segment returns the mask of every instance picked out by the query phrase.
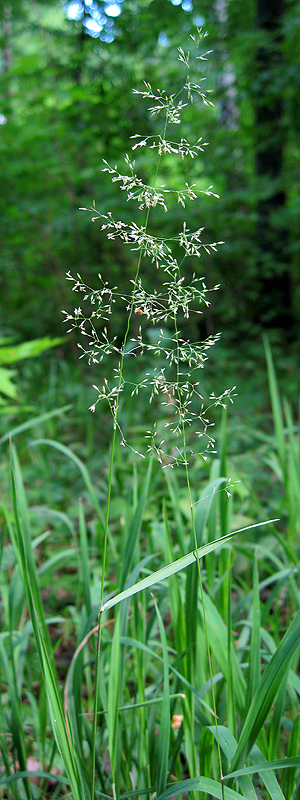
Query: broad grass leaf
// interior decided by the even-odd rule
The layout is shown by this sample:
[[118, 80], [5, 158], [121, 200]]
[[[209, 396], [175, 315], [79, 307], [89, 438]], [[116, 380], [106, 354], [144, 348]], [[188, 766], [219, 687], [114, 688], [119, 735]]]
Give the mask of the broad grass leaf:
[[253, 566], [253, 597], [251, 609], [252, 609], [252, 620], [251, 639], [249, 659], [249, 666], [245, 704], [245, 711], [247, 712], [251, 704], [260, 676], [260, 606], [259, 585], [259, 581], [257, 561], [257, 552], [255, 551]]
[[[156, 584], [168, 578], [196, 561], [197, 556], [195, 551], [193, 551], [162, 568], [153, 573], [109, 600], [103, 604], [102, 611], [109, 609], [131, 596], [147, 588], [151, 588]], [[251, 528], [256, 528], [274, 522], [275, 520], [258, 523], [232, 532], [223, 538], [216, 540], [208, 544], [198, 548], [198, 556], [201, 558], [214, 550], [227, 544], [235, 535]]]
[[109, 751], [110, 756], [112, 777], [114, 786], [116, 783], [116, 767], [118, 762], [119, 734], [119, 716], [120, 694], [120, 662], [121, 658], [120, 637], [120, 627], [121, 623], [120, 612], [116, 617], [114, 628], [110, 666], [108, 689], [108, 713], [107, 718], [108, 729]]
[[[228, 669], [228, 652], [227, 627], [223, 621], [221, 616], [211, 598], [206, 594], [204, 599], [205, 605], [205, 609], [206, 621], [208, 633], [209, 645], [213, 654], [223, 673], [225, 679], [227, 679]], [[243, 708], [244, 704], [246, 683], [235, 650], [231, 648], [230, 653], [232, 677], [232, 681], [235, 693], [236, 701], [239, 709]]]
[[[231, 732], [227, 727], [220, 725], [218, 728], [218, 735], [220, 747], [229, 764], [232, 760], [236, 751], [237, 743], [235, 738]], [[246, 775], [242, 775], [239, 780], [239, 787], [244, 797], [248, 800], [257, 800], [257, 796], [252, 782], [250, 776]], [[216, 741], [217, 741], [216, 726], [210, 726], [209, 730], [212, 732]]]
[[197, 791], [201, 792], [205, 792], [209, 795], [218, 799], [218, 800], [222, 800], [224, 795], [225, 800], [244, 800], [244, 796], [240, 793], [228, 787], [222, 787], [221, 783], [211, 779], [202, 777], [199, 777], [175, 783], [158, 796], [156, 800], [170, 800], [170, 798], [183, 794]]
[[158, 796], [164, 791], [166, 786], [168, 767], [168, 761], [170, 734], [170, 704], [169, 681], [169, 668], [167, 643], [165, 631], [163, 623], [157, 604], [155, 602], [155, 608], [157, 616], [163, 652], [163, 691], [161, 713], [160, 718], [159, 735], [157, 745], [156, 783]]
[[256, 761], [256, 763], [250, 766], [241, 768], [233, 772], [233, 771], [225, 775], [224, 774], [224, 779], [230, 779], [228, 778], [238, 777], [242, 775], [248, 775], [256, 773], [254, 772], [262, 773], [268, 770], [288, 769], [292, 767], [296, 768], [300, 768], [300, 756], [276, 760], [271, 762], [263, 761]]
[[20, 569], [22, 576], [36, 644], [44, 678], [53, 732], [65, 767], [73, 794], [74, 800], [83, 800], [84, 792], [71, 744], [66, 727], [51, 643], [48, 633], [38, 586], [31, 542], [26, 500], [22, 480], [21, 472], [15, 448], [11, 445], [11, 489], [16, 533], [13, 543], [17, 548], [17, 552]]
[[56, 416], [59, 416], [68, 411], [72, 408], [71, 403], [62, 407], [42, 414], [34, 417], [19, 425], [13, 428], [0, 438], [0, 445], [6, 441], [10, 440], [19, 434], [27, 430], [37, 426], [46, 421]]
[[236, 771], [246, 759], [254, 744], [264, 724], [265, 720], [283, 680], [292, 658], [296, 650], [300, 643], [300, 611], [298, 611], [294, 619], [266, 667], [254, 696], [245, 721], [238, 744], [237, 750], [231, 765], [231, 772]]
[[278, 453], [281, 466], [284, 476], [286, 476], [286, 456], [287, 458], [286, 448], [284, 424], [281, 401], [273, 362], [271, 349], [267, 337], [263, 337], [264, 344], [267, 367], [269, 386], [273, 417]]
[[152, 459], [150, 459], [148, 469], [143, 484], [141, 495], [128, 530], [124, 551], [121, 576], [120, 581], [120, 589], [123, 590], [131, 567], [133, 556], [137, 540], [140, 532], [145, 505], [147, 500], [152, 470]]

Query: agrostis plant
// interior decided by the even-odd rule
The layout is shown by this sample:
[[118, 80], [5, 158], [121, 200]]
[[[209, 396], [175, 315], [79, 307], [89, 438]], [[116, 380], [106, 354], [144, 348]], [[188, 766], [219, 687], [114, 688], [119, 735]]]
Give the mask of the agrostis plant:
[[[103, 169], [127, 196], [127, 201], [137, 203], [139, 218], [144, 215], [143, 224], [115, 219], [111, 212], [103, 213], [94, 207], [80, 209], [92, 212], [92, 221], [100, 223], [109, 240], [119, 239], [136, 254], [136, 269], [127, 295], [122, 294], [99, 275], [100, 287], [95, 289], [86, 285], [80, 274], [67, 273], [67, 279], [73, 283], [73, 291], [81, 295], [83, 304], [93, 308], [87, 314], [79, 304], [72, 313], [63, 311], [69, 332], [77, 328], [84, 339], [77, 345], [81, 351], [80, 358], [87, 357], [90, 364], [100, 363], [109, 356], [117, 357], [113, 383], [105, 377], [101, 387], [93, 385], [98, 397], [89, 409], [94, 413], [100, 400], [106, 400], [112, 417], [113, 427], [107, 501], [98, 634], [96, 686], [98, 682], [101, 645], [101, 623], [106, 565], [109, 517], [116, 435], [120, 436], [120, 445], [134, 448], [127, 442], [119, 420], [120, 396], [128, 386], [132, 396], [138, 396], [141, 391], [148, 391], [149, 402], [158, 397], [169, 413], [164, 425], [166, 435], [162, 439], [155, 424], [145, 435], [147, 443], [146, 453], [138, 452], [141, 457], [154, 454], [164, 469], [180, 464], [185, 467], [193, 531], [192, 535], [206, 629], [201, 572], [188, 467], [193, 450], [188, 444], [187, 430], [192, 431], [189, 439], [199, 439], [203, 459], [214, 450], [215, 442], [210, 430], [211, 424], [207, 415], [212, 406], [226, 406], [232, 399], [235, 387], [209, 399], [209, 406], [205, 408], [198, 377], [199, 369], [204, 367], [210, 347], [216, 343], [220, 333], [201, 342], [190, 342], [181, 335], [180, 322], [193, 314], [202, 314], [202, 307], [209, 306], [209, 294], [220, 287], [207, 288], [204, 278], [194, 274], [188, 284], [183, 271], [186, 262], [200, 258], [203, 250], [210, 255], [224, 242], [207, 243], [203, 238], [204, 227], [192, 231], [184, 219], [181, 229], [173, 239], [155, 235], [150, 230], [153, 210], [160, 205], [166, 214], [174, 200], [185, 210], [188, 203], [197, 201], [201, 194], [218, 198], [210, 186], [204, 190], [198, 190], [196, 184], [187, 182], [180, 189], [157, 183], [164, 156], [171, 155], [181, 160], [197, 158], [207, 145], [201, 137], [191, 144], [186, 138], [170, 138], [169, 129], [179, 127], [184, 108], [199, 97], [205, 105], [213, 106], [202, 86], [205, 77], [194, 83], [190, 75], [190, 54], [179, 47], [178, 59], [185, 71], [184, 83], [175, 94], [168, 94], [163, 90], [154, 90], [149, 82], [144, 82], [144, 88], [133, 92], [152, 104], [148, 108], [150, 115], [161, 119], [160, 132], [143, 137], [137, 134], [132, 137], [132, 152], [144, 148], [155, 152], [157, 158], [152, 183], [147, 185], [139, 176], [134, 158], [125, 154], [125, 175], [105, 160]], [[108, 327], [116, 301], [124, 302], [127, 319], [123, 341], [119, 344], [116, 336], [109, 334]], [[134, 381], [132, 359], [142, 360], [143, 355], [149, 356], [151, 367], [138, 382]], [[200, 47], [207, 34], [200, 30], [190, 37], [196, 51], [195, 60], [206, 61], [210, 51], [200, 53]], [[146, 287], [143, 272], [143, 264], [151, 262], [153, 283], [159, 285], [150, 292]], [[94, 718], [93, 797], [95, 788], [97, 696], [95, 692]], [[217, 722], [211, 662], [206, 630], [214, 718]], [[136, 336], [132, 335], [132, 321], [135, 315], [144, 319]], [[149, 324], [158, 332], [155, 344], [149, 336]], [[219, 770], [222, 779], [221, 756], [217, 730]], [[165, 789], [165, 777], [158, 785], [158, 793]], [[224, 489], [229, 494], [230, 479]], [[194, 769], [198, 772], [198, 766], [193, 756]], [[113, 782], [114, 795], [118, 793]], [[114, 760], [111, 753], [113, 773]], [[193, 703], [191, 699], [190, 717]]]
[[[136, 396], [142, 391], [148, 390], [149, 402], [160, 396], [162, 404], [169, 412], [165, 427], [168, 434], [166, 439], [160, 439], [156, 426], [146, 434], [148, 455], [154, 452], [163, 466], [173, 466], [179, 463], [187, 464], [186, 430], [192, 426], [194, 435], [200, 439], [203, 456], [214, 448], [214, 440], [210, 432], [210, 425], [197, 377], [207, 358], [207, 351], [219, 338], [219, 333], [199, 343], [192, 343], [181, 336], [180, 322], [193, 314], [202, 314], [202, 307], [209, 306], [209, 294], [220, 287], [207, 288], [203, 277], [198, 278], [195, 273], [188, 284], [183, 271], [186, 261], [200, 257], [203, 249], [210, 255], [222, 242], [206, 243], [203, 239], [203, 228], [191, 231], [184, 220], [180, 231], [172, 240], [150, 233], [151, 211], [159, 205], [167, 212], [173, 199], [185, 209], [187, 203], [196, 201], [200, 194], [217, 197], [210, 186], [205, 190], [198, 191], [196, 185], [187, 183], [180, 189], [156, 185], [164, 154], [169, 154], [180, 159], [194, 159], [204, 151], [206, 144], [200, 137], [193, 145], [182, 137], [179, 142], [168, 138], [169, 128], [180, 124], [183, 109], [198, 96], [207, 105], [212, 105], [200, 83], [193, 83], [190, 77], [190, 55], [179, 48], [179, 59], [186, 71], [184, 84], [176, 94], [167, 95], [164, 91], [154, 91], [149, 83], [145, 82], [143, 90], [134, 92], [152, 103], [149, 109], [150, 115], [163, 118], [160, 133], [144, 137], [133, 135], [132, 151], [145, 147], [157, 154], [152, 185], [145, 184], [138, 175], [135, 161], [129, 155], [125, 155], [126, 175], [104, 161], [104, 169], [127, 195], [127, 201], [136, 201], [140, 214], [144, 213], [143, 225], [133, 221], [129, 223], [114, 219], [112, 214], [91, 209], [93, 222], [99, 221], [109, 240], [119, 239], [137, 254], [136, 272], [127, 295], [120, 296], [117, 286], [111, 287], [99, 274], [100, 288], [90, 289], [79, 274], [74, 277], [68, 272], [67, 277], [73, 284], [73, 291], [82, 295], [82, 302], [92, 305], [92, 311], [87, 315], [80, 305], [71, 313], [63, 312], [70, 331], [77, 327], [87, 344], [80, 342], [81, 358], [86, 356], [90, 363], [98, 363], [111, 354], [118, 358], [112, 384], [105, 378], [101, 386], [94, 386], [97, 397], [90, 410], [94, 412], [99, 400], [106, 400], [112, 416], [114, 431], [119, 431], [122, 446], [128, 444], [118, 418], [120, 396], [128, 385], [132, 396]], [[107, 326], [113, 313], [115, 301], [123, 301], [127, 319], [123, 342], [119, 345], [116, 336], [110, 336]], [[133, 380], [137, 365], [131, 363], [134, 357], [140, 364], [144, 354], [150, 358], [151, 369], [143, 374], [139, 382]], [[151, 291], [146, 288], [143, 273], [143, 261], [151, 265], [153, 282], [160, 287]], [[227, 390], [219, 397], [211, 396], [210, 405], [226, 405], [233, 392]], [[199, 31], [197, 35], [191, 37], [197, 49], [196, 59], [206, 60], [208, 53], [199, 54], [199, 47], [204, 35]], [[132, 335], [132, 319], [136, 315], [144, 320], [136, 336]], [[149, 335], [149, 326], [154, 326], [156, 333], [156, 342]]]
[[[159, 800], [180, 796], [256, 800], [299, 800], [300, 788], [297, 776], [300, 721], [299, 696], [300, 593], [297, 584], [299, 569], [296, 552], [291, 565], [286, 558], [288, 547], [278, 552], [274, 533], [272, 544], [244, 542], [234, 549], [253, 562], [252, 592], [245, 577], [233, 574], [232, 533], [230, 518], [230, 481], [226, 480], [225, 431], [221, 437], [221, 458], [212, 460], [210, 482], [193, 503], [190, 462], [195, 440], [204, 456], [215, 447], [199, 383], [199, 373], [216, 338], [192, 345], [184, 335], [185, 320], [210, 302], [204, 278], [186, 280], [182, 270], [205, 249], [210, 253], [217, 244], [204, 244], [202, 228], [194, 231], [185, 220], [173, 241], [152, 234], [154, 220], [177, 203], [183, 208], [198, 197], [197, 186], [188, 182], [178, 189], [161, 185], [162, 162], [170, 156], [192, 162], [205, 146], [200, 138], [193, 144], [168, 132], [178, 125], [185, 106], [198, 98], [209, 104], [201, 82], [190, 80], [190, 56], [179, 49], [179, 59], [185, 72], [183, 87], [171, 96], [146, 84], [140, 95], [151, 102], [150, 113], [162, 121], [159, 134], [133, 138], [132, 149], [148, 148], [156, 160], [153, 182], [143, 183], [132, 159], [126, 156], [126, 176], [105, 162], [104, 168], [136, 206], [135, 222], [116, 221], [111, 214], [90, 210], [110, 239], [118, 238], [133, 251], [134, 277], [126, 294], [100, 280], [100, 288], [92, 290], [78, 277], [68, 276], [83, 305], [91, 304], [89, 315], [79, 306], [66, 317], [70, 328], [81, 330], [81, 355], [96, 363], [112, 358], [115, 380], [106, 379], [98, 388], [92, 412], [103, 398], [111, 411], [112, 433], [105, 515], [86, 466], [70, 448], [55, 440], [35, 439], [31, 446], [49, 445], [79, 468], [95, 518], [87, 530], [83, 500], [79, 499], [77, 547], [58, 548], [36, 553], [49, 533], [32, 528], [32, 514], [53, 513], [52, 508], [28, 508], [16, 449], [11, 445], [11, 510], [1, 501], [0, 510], [7, 533], [0, 548], [2, 609], [7, 618], [7, 630], [0, 634], [0, 663], [4, 671], [0, 708], [0, 757], [0, 796], [23, 800], [67, 796], [75, 800], [144, 797]], [[139, 455], [148, 462], [140, 480], [135, 471], [132, 495], [124, 497], [124, 521], [114, 540], [110, 537], [111, 497], [114, 477], [119, 478], [116, 444], [131, 446], [122, 422], [122, 403], [128, 392], [136, 399], [147, 396], [155, 412], [161, 399], [163, 420], [147, 433]], [[57, 644], [48, 626], [65, 622], [65, 618], [54, 619], [41, 593], [45, 572], [52, 577], [73, 559], [77, 565], [75, 603], [68, 608], [68, 622], [76, 632], [76, 645], [62, 690], [55, 657]], [[161, 516], [161, 494], [152, 493], [151, 524], [147, 526], [146, 551], [139, 538], [152, 479], [163, 473], [166, 488]], [[282, 637], [281, 602], [273, 618], [268, 612], [270, 604], [281, 600], [283, 586], [296, 615]], [[115, 301], [123, 302], [127, 317], [122, 344], [110, 331]], [[283, 467], [288, 470], [288, 453], [284, 451], [284, 430], [273, 376], [273, 402]], [[185, 477], [190, 516], [185, 521], [178, 503], [177, 465]], [[54, 512], [74, 536], [73, 499], [71, 516]], [[226, 391], [219, 397], [211, 397], [207, 406], [227, 403], [233, 393]], [[207, 58], [198, 51], [204, 38], [200, 31], [192, 40], [197, 59]], [[27, 755], [35, 750], [41, 769], [29, 770]], [[263, 554], [264, 578], [259, 581], [259, 554]], [[268, 603], [259, 594], [270, 587]], [[148, 289], [149, 265], [154, 291]], [[155, 454], [163, 470], [153, 468]], [[166, 565], [152, 568], [154, 558]], [[39, 415], [29, 426], [42, 422]], [[101, 552], [99, 589], [98, 558]], [[280, 770], [286, 774], [279, 785]]]
[[[206, 408], [201, 392], [199, 372], [205, 365], [208, 350], [219, 338], [219, 333], [195, 344], [186, 339], [181, 332], [182, 322], [209, 305], [209, 294], [220, 287], [207, 288], [204, 278], [194, 274], [188, 283], [183, 270], [192, 260], [200, 258], [203, 250], [210, 255], [222, 242], [205, 243], [204, 228], [192, 229], [184, 218], [180, 232], [171, 239], [152, 233], [153, 211], [159, 207], [167, 214], [177, 202], [185, 211], [187, 204], [196, 202], [201, 194], [217, 197], [210, 186], [204, 190], [187, 181], [180, 188], [158, 183], [164, 157], [193, 160], [207, 147], [201, 136], [194, 144], [169, 132], [179, 126], [184, 108], [198, 98], [206, 105], [212, 104], [202, 86], [203, 78], [194, 83], [190, 75], [190, 54], [179, 47], [178, 58], [185, 72], [182, 86], [175, 94], [168, 94], [163, 90], [156, 90], [146, 81], [143, 89], [134, 92], [150, 103], [150, 115], [161, 119], [160, 131], [148, 136], [132, 136], [132, 152], [145, 148], [153, 152], [156, 160], [153, 181], [147, 185], [138, 175], [138, 169], [133, 156], [125, 155], [125, 174], [105, 160], [103, 169], [137, 207], [134, 221], [129, 222], [114, 218], [112, 213], [90, 208], [93, 222], [100, 222], [102, 230], [110, 240], [118, 239], [135, 254], [135, 273], [126, 294], [99, 276], [100, 286], [94, 289], [86, 285], [81, 276], [67, 273], [67, 277], [82, 300], [72, 313], [63, 311], [69, 332], [77, 328], [81, 335], [80, 358], [87, 357], [89, 363], [98, 364], [110, 356], [114, 357], [114, 381], [104, 378], [101, 386], [94, 385], [97, 396], [90, 409], [93, 413], [101, 399], [107, 402], [112, 418], [112, 436], [103, 547], [96, 661], [96, 687], [101, 681], [101, 649], [103, 613], [144, 589], [172, 576], [189, 564], [193, 565], [186, 591], [186, 608], [185, 613], [179, 593], [174, 606], [178, 628], [174, 633], [181, 654], [186, 650], [186, 665], [182, 668], [185, 686], [185, 743], [190, 779], [166, 789], [171, 777], [169, 762], [170, 717], [169, 672], [165, 631], [159, 609], [153, 599], [164, 656], [164, 682], [160, 728], [156, 756], [156, 788], [150, 789], [150, 774], [143, 789], [150, 794], [153, 790], [161, 800], [186, 791], [193, 795], [202, 790], [216, 797], [231, 798], [240, 796], [224, 785], [221, 748], [237, 770], [248, 749], [247, 739], [253, 731], [249, 722], [239, 749], [234, 747], [234, 737], [229, 744], [219, 730], [209, 633], [200, 562], [201, 557], [229, 541], [234, 534], [221, 526], [223, 537], [201, 547], [201, 535], [197, 532], [190, 480], [189, 463], [193, 454], [193, 442], [199, 440], [199, 448], [204, 460], [215, 446], [208, 414], [212, 406], [226, 406], [232, 399], [235, 387], [218, 396], [212, 395]], [[122, 394], [129, 390], [134, 398], [146, 392], [150, 403], [159, 399], [165, 411], [164, 434], [160, 434], [156, 424], [145, 432], [146, 447], [136, 455], [143, 457], [155, 455], [164, 469], [181, 465], [185, 471], [191, 521], [190, 553], [132, 585], [129, 569], [137, 539], [140, 519], [124, 551], [120, 591], [116, 596], [104, 601], [104, 592], [107, 562], [110, 509], [116, 440], [119, 435], [121, 445], [135, 449], [127, 440], [120, 421], [120, 402]], [[203, 632], [208, 661], [206, 691], [210, 690], [211, 706], [209, 710], [212, 736], [216, 739], [217, 751], [214, 773], [219, 775], [219, 783], [200, 777], [199, 753], [195, 747], [195, 699], [193, 686], [196, 678], [195, 647], [199, 588], [202, 612]], [[119, 796], [121, 763], [119, 714], [123, 668], [119, 669], [121, 637], [127, 612], [127, 603], [116, 615], [111, 660], [111, 676], [108, 698], [108, 741], [114, 799]], [[116, 300], [123, 303], [127, 321], [122, 344], [109, 330]], [[96, 791], [98, 692], [95, 690], [92, 741], [92, 800]], [[209, 52], [199, 52], [205, 35], [199, 30], [191, 38], [196, 60], [205, 61]], [[230, 481], [221, 476], [211, 487], [211, 496], [216, 492], [224, 492], [230, 498]], [[236, 732], [234, 698], [228, 698], [228, 715]], [[149, 263], [154, 289], [148, 290]], [[181, 637], [180, 626], [186, 627], [185, 646]], [[172, 545], [167, 547], [169, 558], [173, 555]], [[228, 571], [227, 555], [222, 569]], [[142, 321], [134, 334], [137, 319]], [[149, 367], [137, 369], [145, 361]], [[228, 639], [229, 653], [235, 658]], [[139, 371], [140, 380], [133, 379]], [[244, 680], [240, 673], [237, 683]], [[249, 779], [244, 784], [249, 791]]]

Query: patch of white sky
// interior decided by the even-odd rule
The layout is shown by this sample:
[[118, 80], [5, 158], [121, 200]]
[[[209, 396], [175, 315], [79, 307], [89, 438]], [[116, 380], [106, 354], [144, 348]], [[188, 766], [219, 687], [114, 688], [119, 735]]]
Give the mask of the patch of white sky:
[[[114, 38], [114, 19], [118, 17], [121, 13], [123, 0], [109, 0], [101, 6], [94, 0], [71, 0], [65, 4], [66, 12], [68, 19], [77, 21], [82, 20], [85, 28], [88, 34], [95, 38], [99, 37], [107, 42], [112, 42]], [[186, 13], [190, 13], [194, 10], [192, 0], [171, 0], [173, 6], [181, 6]], [[162, 31], [159, 36], [160, 45], [167, 46], [169, 42], [166, 34]], [[200, 27], [204, 24], [204, 20], [201, 16], [197, 15], [193, 21], [196, 26]]]
[[121, 12], [121, 8], [123, 0], [108, 2], [102, 7], [94, 0], [85, 0], [85, 3], [78, 0], [73, 0], [65, 4], [66, 12], [68, 18], [77, 21], [82, 20], [88, 34], [95, 38], [99, 37], [104, 39], [109, 42], [113, 40], [113, 19], [119, 16]]

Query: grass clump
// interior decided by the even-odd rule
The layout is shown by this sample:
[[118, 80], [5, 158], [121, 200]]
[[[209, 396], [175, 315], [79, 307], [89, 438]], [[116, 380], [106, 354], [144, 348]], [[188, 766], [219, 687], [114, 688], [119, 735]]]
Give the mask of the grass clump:
[[[81, 305], [65, 315], [70, 329], [79, 328], [81, 355], [105, 367], [107, 357], [113, 358], [112, 380], [107, 375], [97, 387], [91, 411], [104, 399], [113, 425], [109, 461], [103, 459], [102, 483], [96, 486], [86, 465], [73, 449], [54, 439], [36, 438], [31, 449], [42, 475], [52, 457], [67, 465], [65, 471], [79, 476], [80, 492], [69, 508], [29, 507], [16, 449], [11, 447], [11, 509], [4, 501], [0, 508], [3, 529], [1, 595], [5, 623], [0, 640], [0, 659], [3, 672], [0, 796], [16, 799], [69, 796], [76, 800], [146, 796], [160, 798], [203, 795], [227, 799], [269, 797], [273, 800], [298, 798], [299, 680], [300, 607], [298, 582], [299, 552], [290, 563], [288, 546], [281, 542], [272, 519], [266, 538], [262, 524], [251, 518], [244, 526], [235, 525], [234, 496], [243, 496], [238, 483], [228, 477], [226, 407], [233, 392], [210, 396], [208, 407], [225, 406], [218, 438], [218, 456], [207, 409], [201, 396], [200, 377], [209, 350], [218, 336], [192, 345], [181, 332], [183, 321], [207, 305], [209, 293], [203, 278], [185, 281], [183, 271], [205, 249], [210, 252], [217, 244], [204, 244], [202, 228], [192, 232], [185, 221], [175, 241], [166, 240], [152, 230], [154, 210], [172, 211], [173, 202], [184, 207], [197, 199], [197, 188], [188, 181], [180, 190], [160, 184], [165, 155], [193, 161], [204, 145], [200, 139], [194, 144], [169, 134], [169, 126], [178, 126], [186, 103], [208, 100], [201, 83], [191, 77], [191, 56], [180, 48], [179, 59], [185, 72], [182, 90], [170, 96], [146, 84], [140, 94], [151, 103], [150, 112], [157, 127], [154, 136], [133, 139], [133, 149], [150, 148], [156, 160], [153, 181], [143, 182], [132, 159], [126, 155], [126, 175], [106, 163], [104, 167], [138, 209], [134, 222], [128, 223], [93, 208], [92, 215], [111, 239], [119, 238], [137, 254], [128, 294], [120, 297], [116, 289], [100, 279], [100, 289], [89, 288], [79, 275], [67, 277], [81, 296]], [[271, 358], [267, 350], [279, 458], [283, 475], [294, 475], [295, 431], [287, 416], [290, 445], [287, 450]], [[156, 422], [130, 439], [130, 421], [126, 416], [126, 401], [135, 402], [146, 397]], [[114, 303], [123, 302], [127, 317], [122, 343], [113, 332]], [[56, 597], [67, 573], [70, 588], [61, 604], [53, 608], [46, 591], [55, 583]], [[143, 261], [152, 261], [156, 288], [144, 286]], [[190, 42], [196, 59], [205, 60], [200, 32]], [[246, 531], [255, 528], [262, 534], [255, 545]], [[295, 543], [295, 505], [290, 505], [293, 526], [290, 534]], [[205, 480], [199, 481], [199, 464], [206, 466]], [[58, 537], [58, 549], [53, 548], [53, 530]], [[45, 516], [53, 522], [45, 532]], [[231, 541], [241, 529], [244, 536]]]

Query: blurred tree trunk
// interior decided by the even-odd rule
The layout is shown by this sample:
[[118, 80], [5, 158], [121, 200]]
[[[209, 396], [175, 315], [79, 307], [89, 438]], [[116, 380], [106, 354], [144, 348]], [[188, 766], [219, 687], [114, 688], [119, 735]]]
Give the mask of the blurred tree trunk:
[[230, 129], [237, 129], [239, 114], [237, 104], [236, 80], [235, 71], [228, 49], [228, 0], [215, 0], [215, 4], [214, 8], [219, 32], [219, 39], [217, 51], [215, 58], [219, 55], [218, 76], [217, 81], [220, 94], [220, 123]]
[[283, 166], [285, 140], [283, 91], [284, 67], [282, 48], [282, 24], [284, 8], [284, 0], [257, 0], [257, 18], [258, 44], [256, 64], [257, 68], [257, 77], [255, 91], [256, 145], [256, 170], [259, 198], [257, 207], [258, 271], [258, 279], [260, 290], [255, 315], [257, 321], [272, 327], [291, 328], [291, 295], [288, 250], [288, 232], [285, 221], [286, 196], [284, 187]]
[[[3, 72], [6, 73], [12, 67], [12, 48], [11, 44], [12, 30], [12, 11], [10, 3], [4, 3], [3, 10]], [[10, 86], [10, 81], [6, 79], [5, 86], [5, 90], [3, 95], [4, 99], [4, 105], [0, 110], [2, 112], [8, 117], [10, 110], [10, 99], [11, 95]]]
[[12, 63], [11, 37], [11, 6], [6, 2], [3, 9], [3, 23], [4, 43], [3, 54], [4, 70], [7, 71], [11, 67]]

